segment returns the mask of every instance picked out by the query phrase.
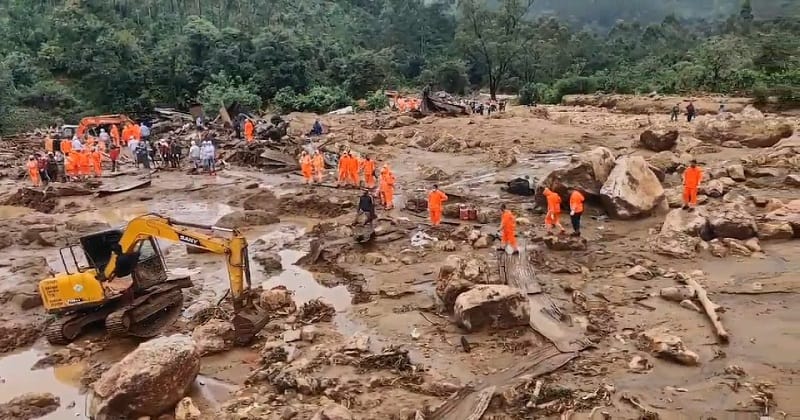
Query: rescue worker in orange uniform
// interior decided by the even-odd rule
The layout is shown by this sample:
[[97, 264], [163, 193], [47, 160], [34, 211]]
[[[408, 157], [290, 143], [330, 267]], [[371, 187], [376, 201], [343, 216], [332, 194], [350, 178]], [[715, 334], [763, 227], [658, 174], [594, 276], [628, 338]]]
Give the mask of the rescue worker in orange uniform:
[[72, 142], [68, 139], [63, 139], [60, 143], [60, 150], [66, 157], [72, 150]]
[[98, 177], [102, 176], [102, 155], [100, 151], [95, 146], [90, 153], [90, 159], [93, 171], [95, 176]]
[[369, 156], [365, 156], [367, 157], [361, 162], [361, 169], [364, 175], [365, 185], [368, 188], [372, 189], [375, 185], [375, 174], [376, 164]]
[[512, 212], [506, 208], [506, 204], [502, 204], [501, 209], [502, 213], [500, 226], [501, 234], [501, 246], [497, 251], [505, 251], [507, 246], [511, 246], [513, 255], [519, 255], [519, 250], [516, 239], [515, 226], [516, 228], [516, 219]]
[[350, 158], [348, 169], [348, 181], [352, 186], [359, 187], [360, 182], [359, 171], [360, 165], [360, 161], [358, 157], [351, 153]]
[[127, 145], [128, 139], [131, 139], [133, 136], [131, 129], [131, 124], [127, 123], [125, 123], [122, 129], [121, 134], [121, 144]]
[[254, 140], [254, 130], [255, 128], [251, 120], [247, 119], [245, 122], [244, 126], [244, 130], [245, 138], [248, 143], [252, 143]]
[[393, 208], [393, 198], [394, 190], [395, 178], [388, 165], [389, 164], [384, 164], [381, 171], [380, 184], [380, 192], [383, 204], [386, 210], [389, 210]]
[[692, 160], [689, 167], [684, 171], [683, 178], [684, 176], [683, 209], [686, 210], [693, 211], [697, 204], [698, 186], [699, 188], [703, 173], [701, 168], [697, 166], [697, 160]]
[[65, 161], [64, 168], [66, 177], [68, 181], [72, 180], [76, 175], [76, 153], [69, 153], [65, 155]]
[[38, 166], [38, 162], [34, 155], [30, 155], [28, 160], [26, 164], [27, 169], [33, 185], [35, 187], [39, 187], [41, 184], [41, 179]]
[[302, 151], [300, 161], [301, 171], [304, 179], [304, 183], [309, 184], [313, 183], [313, 167], [311, 158], [306, 151]]
[[113, 144], [119, 148], [120, 146], [120, 132], [118, 126], [115, 124], [111, 126], [110, 133], [111, 139], [112, 137]]
[[142, 136], [141, 131], [141, 126], [138, 124], [134, 124], [132, 127], [131, 132], [133, 136], [137, 141], [141, 141]]
[[347, 173], [349, 161], [348, 153], [346, 152], [341, 154], [338, 163], [338, 172], [337, 185], [341, 186], [341, 185], [346, 183], [347, 179]]
[[429, 193], [428, 198], [428, 206], [430, 218], [433, 227], [440, 225], [442, 219], [443, 205], [448, 199], [447, 195], [438, 188], [438, 185], [434, 185], [433, 190]]
[[84, 148], [83, 151], [78, 153], [79, 169], [79, 175], [82, 177], [88, 177], [91, 173], [91, 153], [88, 148]]
[[560, 224], [561, 202], [562, 201], [559, 195], [546, 187], [543, 193], [547, 201], [547, 213], [545, 219], [546, 230], [548, 234], [552, 234], [552, 227], [557, 226], [560, 230], [561, 234], [565, 233], [564, 227]]
[[584, 204], [585, 198], [582, 193], [574, 189], [570, 193], [569, 205], [570, 203], [570, 216], [573, 229], [572, 236], [581, 236], [581, 217], [584, 211]]
[[324, 176], [325, 164], [324, 157], [320, 151], [316, 150], [313, 156], [312, 161], [314, 172], [315, 177], [316, 175], [316, 181], [320, 183], [322, 182]]

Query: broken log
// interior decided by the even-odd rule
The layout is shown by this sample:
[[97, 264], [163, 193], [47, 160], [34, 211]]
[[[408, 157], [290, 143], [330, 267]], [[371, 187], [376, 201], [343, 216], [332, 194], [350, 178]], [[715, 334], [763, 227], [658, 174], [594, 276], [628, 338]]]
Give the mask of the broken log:
[[716, 334], [721, 341], [727, 343], [729, 340], [729, 335], [722, 323], [719, 315], [716, 311], [720, 308], [708, 298], [706, 290], [694, 279], [689, 278], [685, 280], [685, 283], [694, 290], [695, 295], [702, 305], [704, 311], [714, 326]]
[[146, 180], [112, 189], [103, 189], [98, 191], [97, 194], [98, 197], [102, 197], [123, 192], [125, 192], [140, 188], [148, 187], [152, 184], [150, 180]]

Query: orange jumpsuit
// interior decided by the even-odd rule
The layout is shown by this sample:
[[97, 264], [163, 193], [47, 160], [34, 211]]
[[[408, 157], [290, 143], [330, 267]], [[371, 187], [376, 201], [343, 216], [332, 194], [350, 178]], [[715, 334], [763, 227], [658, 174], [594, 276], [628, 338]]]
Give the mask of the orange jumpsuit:
[[254, 141], [254, 127], [253, 123], [249, 120], [246, 120], [244, 127], [244, 130], [245, 138], [249, 144], [250, 143]]
[[305, 182], [309, 184], [313, 182], [313, 167], [311, 159], [306, 153], [300, 158], [301, 171]]
[[388, 167], [384, 167], [381, 172], [380, 187], [380, 191], [385, 208], [389, 209], [393, 208], [393, 198], [395, 178], [391, 171]]
[[39, 187], [41, 184], [41, 180], [38, 168], [38, 164], [36, 159], [27, 161], [26, 165], [34, 187]]
[[684, 186], [683, 199], [684, 205], [696, 206], [697, 202], [698, 187], [702, 178], [702, 170], [698, 167], [688, 167], [684, 173]]
[[65, 172], [68, 177], [73, 177], [79, 174], [77, 168], [78, 166], [77, 153], [69, 153], [65, 155]]
[[338, 183], [345, 183], [347, 180], [347, 172], [349, 163], [349, 159], [347, 155], [342, 154], [339, 159], [338, 166]]
[[357, 187], [359, 186], [360, 182], [359, 174], [360, 162], [358, 158], [354, 156], [351, 156], [349, 164], [348, 179], [350, 184]]
[[430, 217], [431, 222], [433, 226], [437, 226], [441, 223], [443, 208], [443, 202], [447, 201], [448, 199], [447, 195], [443, 192], [437, 189], [435, 189], [429, 193], [428, 200], [428, 206]]
[[62, 153], [66, 156], [72, 151], [72, 142], [68, 139], [63, 139], [60, 144], [60, 149]]
[[313, 156], [312, 161], [314, 172], [316, 176], [317, 182], [322, 182], [324, 174], [325, 164], [323, 155], [321, 153], [317, 153]]
[[92, 167], [95, 176], [100, 177], [102, 174], [102, 154], [98, 151], [89, 152]]
[[367, 188], [373, 188], [375, 185], [375, 179], [374, 175], [375, 169], [375, 161], [368, 158], [361, 162], [361, 167], [364, 174], [365, 184]]
[[136, 124], [135, 123], [132, 127], [131, 132], [132, 136], [138, 141], [141, 141], [141, 129], [140, 125]]
[[123, 127], [122, 132], [122, 144], [126, 144], [133, 136], [132, 127], [130, 124], [127, 124]]
[[87, 176], [91, 174], [91, 163], [90, 152], [84, 148], [82, 152], [78, 153], [79, 169], [79, 174], [83, 176]]
[[554, 226], [558, 226], [563, 232], [565, 228], [560, 224], [561, 202], [561, 198], [558, 194], [547, 188], [543, 191], [547, 201], [547, 213], [545, 219], [545, 224], [548, 231]]
[[115, 146], [120, 147], [121, 143], [120, 142], [120, 133], [119, 129], [117, 125], [112, 125], [110, 131], [110, 135], [112, 139]]
[[515, 232], [515, 227], [516, 221], [515, 217], [510, 210], [506, 210], [502, 213], [501, 220], [501, 243], [504, 248], [507, 245], [511, 245], [514, 251], [518, 251], [518, 249]]

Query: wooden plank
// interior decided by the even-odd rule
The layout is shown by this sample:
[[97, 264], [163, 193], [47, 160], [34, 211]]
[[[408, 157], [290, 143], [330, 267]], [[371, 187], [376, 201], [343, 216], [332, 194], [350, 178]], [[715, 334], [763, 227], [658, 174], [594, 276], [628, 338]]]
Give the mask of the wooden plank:
[[551, 343], [538, 348], [535, 352], [506, 370], [484, 378], [483, 385], [474, 389], [467, 387], [455, 393], [442, 404], [436, 408], [428, 418], [434, 420], [463, 420], [469, 418], [479, 412], [483, 415], [483, 406], [487, 397], [491, 401], [491, 395], [502, 392], [519, 384], [553, 372], [578, 356], [578, 353], [564, 353], [560, 351]]
[[146, 180], [131, 184], [130, 184], [113, 189], [102, 189], [97, 192], [97, 197], [102, 197], [119, 193], [130, 191], [136, 189], [148, 187], [152, 184], [150, 180]]
[[552, 342], [562, 352], [578, 352], [588, 347], [592, 344], [586, 339], [582, 329], [576, 325], [569, 325], [563, 322], [564, 315], [548, 294], [544, 293], [536, 278], [534, 269], [530, 263], [524, 251], [525, 247], [521, 245], [522, 253], [518, 256], [510, 255], [505, 252], [499, 252], [498, 262], [501, 279], [510, 286], [518, 288], [528, 295], [531, 328]]

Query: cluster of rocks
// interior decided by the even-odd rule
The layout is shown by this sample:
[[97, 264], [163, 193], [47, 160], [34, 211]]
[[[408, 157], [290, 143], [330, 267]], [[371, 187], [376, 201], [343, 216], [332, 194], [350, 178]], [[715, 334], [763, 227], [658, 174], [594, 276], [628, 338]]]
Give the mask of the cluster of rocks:
[[641, 156], [621, 156], [617, 159], [608, 148], [600, 147], [575, 156], [568, 166], [553, 171], [537, 185], [537, 200], [543, 205], [543, 190], [547, 187], [560, 195], [563, 203], [569, 203], [569, 189], [576, 189], [583, 192], [587, 199], [602, 202], [604, 208], [610, 216], [621, 219], [631, 219], [649, 216], [657, 212], [665, 204], [665, 193], [660, 181], [648, 162]]
[[453, 313], [458, 324], [467, 331], [474, 331], [486, 328], [509, 328], [529, 324], [528, 298], [518, 289], [502, 284], [494, 269], [490, 270], [487, 262], [479, 258], [450, 255], [440, 269], [436, 284], [436, 295], [442, 305], [445, 312]]
[[772, 211], [757, 217], [752, 214], [743, 202], [728, 202], [707, 210], [701, 207], [691, 212], [680, 209], [674, 209], [668, 213], [662, 226], [652, 245], [653, 250], [660, 254], [678, 258], [692, 258], [697, 251], [706, 250], [718, 257], [729, 255], [749, 256], [762, 251], [758, 240], [773, 240], [799, 238], [800, 229], [800, 200], [795, 200]]
[[740, 147], [757, 148], [772, 147], [785, 138], [792, 136], [794, 130], [790, 122], [782, 118], [766, 118], [762, 113], [751, 106], [747, 106], [740, 114], [725, 114], [723, 118], [717, 117], [699, 118], [695, 125], [695, 136], [704, 141], [720, 144], [724, 147]]

